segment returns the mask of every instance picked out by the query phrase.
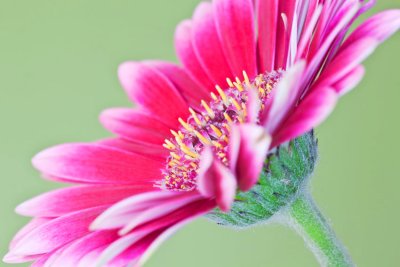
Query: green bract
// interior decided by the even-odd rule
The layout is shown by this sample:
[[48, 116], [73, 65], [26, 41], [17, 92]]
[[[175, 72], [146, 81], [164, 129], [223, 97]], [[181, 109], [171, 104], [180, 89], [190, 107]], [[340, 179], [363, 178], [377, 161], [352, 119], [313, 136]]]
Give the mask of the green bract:
[[317, 147], [317, 141], [312, 131], [289, 142], [288, 144], [280, 146], [272, 153], [267, 158], [258, 182], [249, 192], [238, 192], [234, 203], [229, 213], [224, 213], [218, 209], [214, 210], [206, 216], [220, 225], [237, 228], [244, 228], [265, 222], [280, 210], [290, 204], [305, 185], [308, 179], [312, 174], [315, 166], [318, 154]]

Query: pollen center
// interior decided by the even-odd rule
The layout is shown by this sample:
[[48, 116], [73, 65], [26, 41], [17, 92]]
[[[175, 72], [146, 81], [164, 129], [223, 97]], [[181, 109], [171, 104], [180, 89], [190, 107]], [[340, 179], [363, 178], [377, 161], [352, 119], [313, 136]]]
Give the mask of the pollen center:
[[178, 131], [171, 130], [172, 135], [171, 138], [165, 140], [164, 147], [170, 151], [163, 174], [163, 180], [157, 185], [167, 190], [176, 191], [190, 191], [196, 188], [196, 183], [200, 160], [200, 154], [205, 146], [210, 146], [223, 164], [228, 165], [227, 150], [230, 133], [230, 125], [233, 123], [242, 123], [246, 121], [247, 117], [246, 105], [248, 100], [249, 90], [257, 90], [259, 99], [261, 104], [261, 109], [266, 104], [273, 89], [276, 85], [282, 75], [282, 71], [274, 71], [256, 76], [254, 80], [250, 80], [245, 72], [243, 73], [244, 79], [243, 81], [238, 78], [234, 81], [227, 79], [228, 88], [224, 91], [220, 86], [216, 86], [216, 92], [219, 94], [211, 93], [211, 102], [201, 101], [201, 107], [196, 109], [189, 108], [191, 115], [185, 120], [179, 117], [179, 121], [181, 125]]

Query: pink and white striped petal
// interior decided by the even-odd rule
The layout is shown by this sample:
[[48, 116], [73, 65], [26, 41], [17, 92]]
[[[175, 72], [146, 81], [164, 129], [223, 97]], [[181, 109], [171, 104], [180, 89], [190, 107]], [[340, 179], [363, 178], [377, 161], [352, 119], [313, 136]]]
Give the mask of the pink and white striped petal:
[[164, 165], [158, 161], [152, 160], [146, 157], [105, 146], [91, 144], [77, 143], [75, 144], [66, 144], [53, 147], [45, 150], [36, 155], [32, 161], [34, 166], [45, 175], [49, 177], [56, 177], [60, 180], [71, 182], [105, 184], [122, 184], [142, 185], [152, 183], [160, 178], [160, 170]]
[[257, 183], [260, 174], [271, 143], [271, 138], [265, 130], [264, 127], [254, 124], [241, 124], [237, 125], [233, 125], [232, 128], [229, 147], [229, 157], [231, 170], [235, 175], [238, 182], [238, 186], [241, 191], [248, 191]]
[[137, 62], [126, 62], [121, 64], [118, 71], [120, 82], [127, 93], [130, 99], [154, 116], [162, 120], [162, 121], [170, 126], [177, 126], [176, 120], [180, 117], [184, 117], [188, 115], [188, 105], [178, 90], [167, 77], [157, 70], [143, 63]]
[[[251, 0], [216, 0], [213, 2], [214, 14], [216, 20], [217, 30], [222, 44], [224, 44], [223, 49], [233, 74], [238, 77], [241, 77], [243, 69], [249, 76], [254, 77], [258, 74], [256, 56], [256, 42], [254, 16], [253, 1]], [[224, 14], [230, 14], [225, 17]]]
[[236, 194], [237, 184], [236, 178], [231, 171], [218, 160], [215, 156], [213, 152], [210, 147], [205, 147], [202, 153], [201, 158], [198, 175], [197, 182], [197, 188], [201, 194], [205, 197], [209, 198], [216, 199], [217, 204], [222, 211], [228, 211], [230, 208], [234, 200]]

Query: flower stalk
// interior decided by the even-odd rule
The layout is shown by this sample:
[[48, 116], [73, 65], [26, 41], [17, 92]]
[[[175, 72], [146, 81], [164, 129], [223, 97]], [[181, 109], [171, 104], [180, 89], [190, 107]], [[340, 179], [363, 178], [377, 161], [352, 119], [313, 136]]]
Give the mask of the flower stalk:
[[291, 203], [287, 210], [289, 224], [298, 234], [302, 236], [310, 249], [314, 254], [321, 266], [332, 267], [353, 267], [355, 266], [346, 250], [336, 236], [329, 223], [323, 216], [312, 199], [307, 193], [303, 193]]

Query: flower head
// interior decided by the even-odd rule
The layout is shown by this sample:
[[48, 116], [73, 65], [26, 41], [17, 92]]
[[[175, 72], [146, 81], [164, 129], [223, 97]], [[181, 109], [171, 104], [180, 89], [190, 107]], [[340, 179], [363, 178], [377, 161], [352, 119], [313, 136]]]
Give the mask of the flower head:
[[[349, 0], [318, 1], [284, 0], [215, 0], [202, 3], [197, 7], [192, 20], [186, 20], [177, 27], [175, 39], [177, 53], [183, 67], [161, 61], [127, 62], [120, 66], [119, 73], [121, 84], [137, 108], [119, 108], [107, 110], [100, 115], [103, 125], [119, 137], [88, 143], [60, 145], [41, 152], [33, 159], [33, 164], [48, 179], [79, 185], [47, 193], [21, 204], [16, 211], [35, 218], [15, 236], [5, 261], [10, 262], [35, 261], [35, 266], [139, 266], [157, 245], [176, 230], [197, 217], [207, 214], [220, 219], [228, 213], [242, 193], [253, 189], [266, 167], [265, 162], [282, 144], [306, 134], [324, 120], [333, 109], [339, 97], [356, 86], [364, 74], [364, 69], [360, 64], [376, 47], [400, 27], [400, 10], [385, 11], [367, 20], [347, 37], [348, 30], [355, 19], [371, 7], [373, 1]], [[281, 208], [296, 190], [298, 183], [276, 207]], [[313, 138], [307, 138], [298, 144], [316, 145]], [[224, 212], [212, 213], [217, 207]], [[271, 188], [271, 182], [263, 185]]]

